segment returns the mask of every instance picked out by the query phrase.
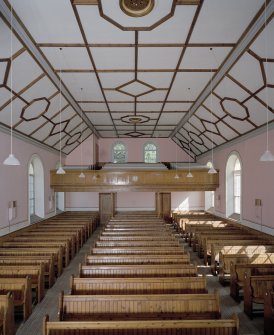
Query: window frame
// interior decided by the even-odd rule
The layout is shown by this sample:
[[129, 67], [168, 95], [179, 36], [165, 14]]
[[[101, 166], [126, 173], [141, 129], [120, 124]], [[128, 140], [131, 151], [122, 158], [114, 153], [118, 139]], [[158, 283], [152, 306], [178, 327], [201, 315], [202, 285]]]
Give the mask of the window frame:
[[[143, 149], [143, 159], [144, 163], [150, 164], [154, 164], [158, 162], [159, 160], [159, 152], [158, 147], [155, 143], [151, 142], [148, 142], [144, 144]], [[155, 151], [156, 155], [155, 156], [155, 162], [146, 162], [146, 152], [148, 152], [149, 151]], [[146, 150], [146, 147], [149, 145], [153, 145], [155, 148], [155, 150]]]
[[[127, 163], [128, 161], [128, 152], [126, 144], [120, 141], [119, 142], [115, 142], [112, 147], [112, 155], [111, 159], [112, 163], [116, 164], [120, 164]], [[123, 145], [124, 147], [125, 155], [125, 159], [122, 163], [122, 161], [115, 161], [115, 157], [114, 153], [115, 151], [115, 147], [118, 145]]]

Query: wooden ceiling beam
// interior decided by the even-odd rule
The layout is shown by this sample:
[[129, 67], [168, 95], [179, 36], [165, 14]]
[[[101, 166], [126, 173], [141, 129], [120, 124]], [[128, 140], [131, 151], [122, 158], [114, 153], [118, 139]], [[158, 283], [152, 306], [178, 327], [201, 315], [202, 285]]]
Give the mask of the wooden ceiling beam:
[[[98, 5], [98, 0], [74, 0], [72, 1], [73, 5]], [[177, 5], [200, 5], [201, 0], [177, 0]]]

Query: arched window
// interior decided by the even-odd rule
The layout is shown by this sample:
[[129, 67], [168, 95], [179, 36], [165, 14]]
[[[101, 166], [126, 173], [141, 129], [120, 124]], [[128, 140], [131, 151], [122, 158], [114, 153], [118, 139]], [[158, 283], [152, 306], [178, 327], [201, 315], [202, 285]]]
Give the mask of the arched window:
[[155, 144], [151, 143], [146, 143], [144, 147], [144, 162], [147, 163], [157, 163], [157, 148]]
[[234, 169], [234, 173], [233, 171], [234, 177], [233, 187], [234, 203], [234, 213], [239, 214], [240, 214], [240, 210], [241, 206], [240, 207], [241, 201], [241, 165], [239, 159], [237, 158], [235, 162]]
[[229, 157], [227, 161], [226, 170], [226, 213], [228, 217], [233, 216], [240, 219], [241, 209], [241, 200], [242, 168], [241, 164], [240, 157], [237, 152], [233, 152]]
[[28, 172], [28, 189], [29, 215], [29, 219], [30, 223], [37, 221], [45, 216], [44, 203], [44, 171], [42, 163], [40, 159], [37, 155], [33, 155], [29, 163]]
[[31, 163], [30, 162], [29, 169], [28, 177], [29, 187], [29, 216], [32, 217], [35, 213], [35, 195], [34, 172], [33, 164]]
[[113, 147], [112, 154], [112, 159], [113, 163], [126, 163], [127, 161], [127, 152], [126, 147], [123, 143], [119, 142], [120, 143], [116, 143]]
[[[205, 210], [211, 209], [214, 208], [215, 204], [215, 191], [205, 191]], [[212, 162], [209, 161], [206, 165], [209, 169], [212, 168], [213, 165]]]

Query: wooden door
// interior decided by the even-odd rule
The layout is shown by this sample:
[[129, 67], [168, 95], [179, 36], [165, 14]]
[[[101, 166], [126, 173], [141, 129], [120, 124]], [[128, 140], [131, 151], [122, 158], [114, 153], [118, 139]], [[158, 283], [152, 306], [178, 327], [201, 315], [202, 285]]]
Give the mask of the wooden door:
[[115, 203], [116, 193], [100, 193], [99, 196], [99, 206], [100, 218], [100, 222], [101, 224], [105, 224], [107, 222], [114, 216], [115, 212]]

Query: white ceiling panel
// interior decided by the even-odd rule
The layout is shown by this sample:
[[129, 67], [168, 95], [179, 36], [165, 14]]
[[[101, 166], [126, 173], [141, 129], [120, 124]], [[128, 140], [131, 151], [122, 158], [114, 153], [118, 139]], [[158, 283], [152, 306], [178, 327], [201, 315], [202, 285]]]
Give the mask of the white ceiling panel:
[[161, 103], [142, 103], [138, 102], [137, 105], [137, 112], [149, 111], [153, 111], [160, 112], [163, 104]]
[[166, 131], [164, 130], [160, 129], [156, 131], [158, 132], [157, 136], [160, 137], [169, 137], [171, 132], [172, 131]]
[[[23, 108], [26, 104], [19, 99], [15, 99], [12, 104], [12, 108], [13, 112], [12, 116], [13, 118], [13, 125], [15, 125], [19, 120], [20, 122], [20, 115], [22, 111]], [[11, 119], [10, 115], [11, 111], [11, 107], [10, 102], [0, 113], [0, 122], [1, 122], [7, 125], [10, 125], [10, 119]]]
[[99, 73], [99, 76], [103, 87], [106, 88], [115, 88], [121, 85], [125, 84], [134, 79], [134, 74], [133, 72], [131, 73]]
[[254, 127], [247, 121], [243, 121], [239, 122], [238, 120], [234, 119], [229, 116], [228, 115], [225, 119], [226, 123], [228, 124], [237, 131], [242, 134], [243, 134], [254, 129]]
[[3, 62], [0, 61], [0, 85], [2, 85], [4, 83], [6, 71], [7, 69], [8, 63], [7, 61]]
[[60, 110], [60, 106], [61, 105], [61, 109], [65, 107], [67, 105], [67, 101], [65, 100], [63, 96], [62, 95], [61, 103], [60, 105], [60, 98], [59, 93], [58, 95], [51, 99], [50, 101], [50, 105], [46, 113], [45, 114], [46, 117], [51, 118], [55, 116], [59, 111]]
[[262, 58], [266, 58], [266, 56], [270, 59], [274, 59], [274, 44], [272, 43], [272, 39], [274, 35], [274, 19], [272, 16], [272, 19], [268, 24], [266, 28], [261, 33], [253, 43], [250, 48], [253, 51], [260, 57]]
[[44, 77], [26, 91], [22, 94], [21, 95], [22, 97], [30, 102], [32, 100], [33, 100], [38, 97], [44, 97], [48, 98], [56, 92], [57, 92], [57, 89], [48, 78], [49, 77]]
[[[83, 124], [81, 125], [81, 121], [80, 117], [76, 116], [77, 117], [72, 118], [69, 122], [66, 128], [66, 132], [70, 134], [71, 135], [78, 131], [81, 131], [81, 126], [84, 130], [84, 126]], [[77, 130], [74, 129], [79, 129]]]
[[234, 82], [226, 77], [227, 78], [223, 79], [215, 89], [214, 92], [222, 98], [228, 97], [232, 97], [240, 101], [245, 100], [249, 95], [247, 92]]
[[70, 69], [75, 69], [79, 70], [80, 69], [85, 70], [83, 69], [89, 70], [93, 69], [92, 64], [89, 58], [87, 50], [85, 47], [63, 47], [60, 52], [60, 48], [50, 47], [46, 47], [41, 49], [56, 71], [57, 70]]
[[[0, 53], [0, 58], [10, 58], [11, 54], [11, 31], [1, 18], [0, 19], [0, 33], [1, 31], [0, 38], [0, 46], [1, 44]], [[15, 34], [12, 34], [12, 53], [15, 54], [18, 50], [22, 48], [22, 45], [16, 37]]]
[[65, 152], [63, 153], [68, 154], [74, 150], [79, 144], [77, 141], [76, 143], [74, 143], [70, 145], [66, 145], [66, 147], [62, 149], [62, 152]]
[[[13, 80], [12, 85], [13, 83], [13, 90], [17, 91], [18, 92], [33, 81], [35, 79], [42, 74], [42, 70], [41, 69], [33, 59], [27, 52], [25, 52], [19, 57], [15, 58], [13, 62], [13, 75], [12, 73]], [[7, 85], [10, 86], [10, 83], [11, 73], [10, 71], [8, 80]]]
[[133, 113], [114, 113], [112, 114], [113, 118], [114, 119], [116, 120], [122, 118], [120, 117], [125, 117], [129, 115], [132, 116], [135, 114]]
[[193, 104], [189, 103], [176, 103], [168, 102], [165, 104], [164, 111], [178, 111], [182, 112], [184, 111], [188, 111], [188, 110], [191, 106]]
[[157, 47], [140, 47], [138, 54], [138, 69], [175, 69], [179, 60], [180, 55], [182, 51], [182, 48], [167, 48], [161, 47], [163, 48]]
[[109, 107], [111, 111], [120, 111], [133, 112], [134, 110], [134, 103], [109, 103]]
[[[62, 73], [61, 78], [63, 79], [62, 80], [73, 95], [76, 100], [81, 101], [82, 97], [83, 101], [88, 100], [103, 100], [103, 98], [102, 93], [100, 88], [95, 74], [93, 73]], [[81, 88], [83, 88], [83, 92], [81, 95]]]
[[225, 123], [221, 121], [216, 124], [218, 125], [216, 125], [220, 133], [228, 140], [230, 140], [236, 137], [237, 137], [237, 133], [228, 126], [230, 125], [225, 124]]
[[206, 121], [213, 122], [217, 122], [218, 120], [218, 118], [202, 106], [195, 112], [196, 117], [199, 117], [201, 119], [208, 120]]
[[23, 121], [22, 123], [18, 125], [15, 129], [23, 133], [28, 135], [30, 134], [45, 123], [46, 121], [46, 119], [42, 117], [39, 118], [30, 122]]
[[[260, 99], [266, 103], [273, 109], [274, 109], [274, 89], [272, 88], [268, 88], [266, 89], [262, 89], [257, 95]], [[268, 99], [268, 104], [267, 102]]]
[[192, 21], [197, 7], [195, 6], [176, 6], [175, 12], [173, 17], [163, 23], [151, 31], [140, 32], [139, 42], [142, 43], [184, 43], [186, 39]]
[[134, 43], [134, 32], [127, 32], [121, 30], [102, 18], [99, 13], [97, 6], [85, 6], [81, 5], [76, 7], [79, 13], [82, 25], [83, 25], [87, 39], [89, 43]]
[[94, 59], [97, 69], [134, 69], [134, 48], [119, 47], [115, 48], [115, 47], [110, 48], [106, 47], [102, 47], [98, 48], [91, 48], [92, 55]]
[[210, 79], [212, 73], [200, 73], [194, 72], [196, 73], [179, 73], [176, 77], [168, 98], [168, 100], [195, 100], [206, 85]]
[[163, 91], [157, 90], [150, 93], [143, 95], [137, 99], [139, 100], [137, 101], [163, 101], [165, 99], [167, 92], [166, 90]]
[[108, 113], [101, 113], [99, 114], [88, 114], [88, 117], [92, 123], [92, 124], [97, 125], [112, 125], [112, 121]]
[[[69, 106], [63, 110], [61, 114], [61, 121], [69, 120], [76, 115], [76, 112]], [[60, 122], [60, 115], [58, 112], [58, 115], [57, 115], [53, 118], [52, 119], [53, 122], [58, 123]]]
[[20, 0], [13, 0], [13, 5], [16, 12], [36, 41], [40, 43], [48, 42], [49, 43], [57, 43], [61, 41], [64, 43], [79, 43], [83, 42], [80, 31], [77, 24], [70, 1], [64, 0], [49, 0], [45, 1], [29, 0], [27, 2]]
[[190, 123], [196, 128], [200, 131], [202, 132], [206, 129], [205, 128], [202, 122], [201, 122], [200, 118], [199, 118], [194, 115], [193, 115], [190, 120]]
[[231, 50], [231, 48], [225, 47], [215, 47], [212, 52], [209, 47], [188, 47], [184, 55], [182, 62], [180, 66], [181, 69], [217, 69]]
[[154, 120], [158, 118], [159, 117], [159, 113], [147, 113], [143, 112], [136, 115], [141, 115], [149, 118], [150, 119], [154, 119]]
[[101, 126], [97, 126], [97, 128], [99, 131], [108, 130], [113, 130], [113, 126], [107, 126], [99, 125]]
[[33, 132], [32, 137], [40, 141], [42, 141], [49, 136], [50, 133], [52, 129], [53, 125], [50, 123], [46, 123], [45, 125], [34, 133]]
[[[247, 107], [250, 115], [250, 120], [256, 124], [258, 126], [260, 126], [266, 122], [266, 107], [254, 98], [252, 98], [246, 102], [245, 103], [244, 105]], [[274, 114], [270, 112], [268, 112], [268, 116], [269, 120], [272, 120], [274, 118]]]
[[167, 113], [162, 113], [161, 118], [160, 116], [159, 123], [157, 124], [161, 125], [165, 124], [172, 125], [177, 125], [180, 120], [182, 119], [182, 115], [178, 113], [175, 113], [169, 112]]
[[80, 107], [84, 110], [82, 111], [107, 111], [107, 107], [105, 103], [105, 102], [101, 103], [79, 103]]
[[203, 105], [205, 106], [211, 111], [218, 117], [221, 118], [227, 114], [223, 111], [223, 110], [220, 104], [220, 100], [213, 94], [211, 96], [209, 95], [207, 99], [204, 101]]
[[173, 75], [173, 73], [171, 72], [140, 72], [142, 73], [138, 73], [138, 79], [156, 88], [168, 88], [171, 82]]
[[190, 41], [192, 43], [235, 43], [239, 38], [257, 12], [263, 4], [263, 0], [208, 0], [204, 2]]
[[248, 89], [252, 92], [256, 92], [259, 88], [263, 86], [263, 76], [261, 71], [260, 64], [256, 59], [246, 52], [234, 66], [230, 72], [229, 74], [235, 79], [242, 84]]
[[[6, 102], [10, 101], [11, 95], [10, 96], [10, 91], [4, 87], [0, 87], [0, 108], [2, 108]], [[0, 116], [1, 114], [1, 109], [0, 111]]]
[[116, 91], [106, 91], [105, 94], [108, 101], [125, 101], [127, 102], [134, 101], [134, 98], [126, 94]]

